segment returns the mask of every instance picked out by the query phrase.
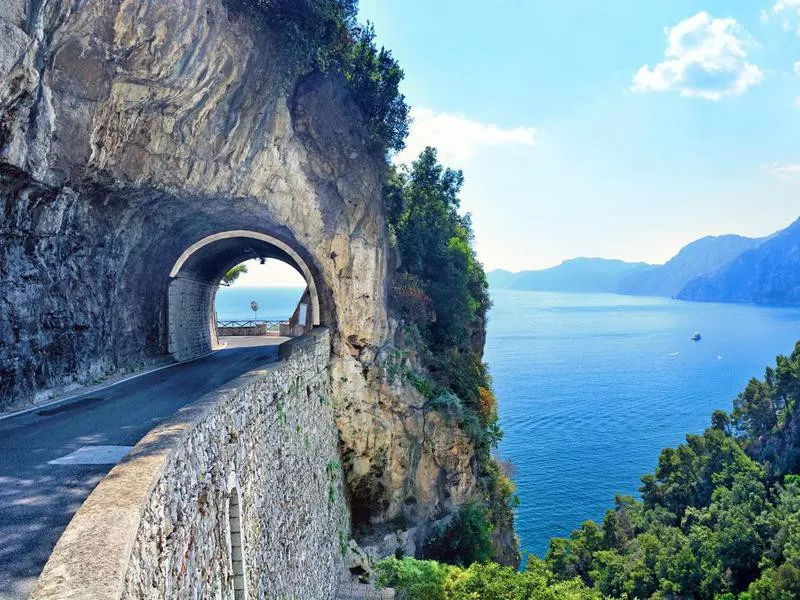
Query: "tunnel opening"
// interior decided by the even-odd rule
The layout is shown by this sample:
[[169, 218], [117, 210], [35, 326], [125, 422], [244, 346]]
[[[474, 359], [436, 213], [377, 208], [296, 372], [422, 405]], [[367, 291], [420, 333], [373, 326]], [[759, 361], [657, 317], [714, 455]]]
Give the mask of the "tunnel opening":
[[217, 336], [221, 344], [236, 342], [239, 337], [253, 338], [272, 337], [288, 338], [304, 334], [310, 327], [309, 295], [305, 280], [294, 267], [280, 260], [260, 258], [240, 263], [227, 272], [220, 283], [216, 293], [214, 310]]
[[[208, 236], [192, 244], [178, 259], [171, 270], [167, 296], [167, 320], [168, 352], [177, 360], [182, 361], [201, 356], [221, 347], [220, 338], [227, 335], [279, 335], [287, 337], [302, 335], [314, 327], [322, 324], [322, 320], [318, 290], [311, 268], [296, 250], [284, 241], [264, 233], [253, 231], [238, 230], [223, 232]], [[269, 263], [283, 263], [299, 275], [294, 280], [298, 286], [296, 304], [288, 315], [278, 321], [278, 315], [269, 311], [270, 303], [260, 304], [255, 297], [247, 302], [245, 307], [239, 305], [233, 315], [229, 306], [218, 303], [218, 299], [228, 296], [225, 276], [237, 265], [259, 265]], [[251, 301], [256, 310], [247, 315]], [[259, 319], [258, 309], [263, 309]]]

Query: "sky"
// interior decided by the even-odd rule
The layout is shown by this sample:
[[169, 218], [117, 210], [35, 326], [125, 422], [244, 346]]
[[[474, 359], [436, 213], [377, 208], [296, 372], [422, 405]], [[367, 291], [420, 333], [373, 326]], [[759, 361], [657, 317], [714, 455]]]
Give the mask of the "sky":
[[800, 216], [800, 0], [526, 0], [497, 0], [491, 3], [460, 0], [360, 0], [360, 16], [375, 24], [378, 42], [391, 50], [406, 73], [402, 89], [412, 109], [413, 122], [406, 149], [393, 160], [410, 163], [425, 145], [437, 146], [442, 163], [465, 172], [462, 207], [472, 213], [478, 254], [487, 269], [502, 268], [516, 270], [547, 267], [579, 255], [663, 263], [684, 245], [702, 236], [732, 233], [759, 237], [778, 230]]
[[287, 263], [274, 259], [267, 259], [263, 265], [257, 260], [250, 260], [245, 262], [248, 271], [239, 276], [233, 285], [237, 287], [306, 287], [306, 282], [301, 273]]
[[[496, 0], [490, 3], [467, 0], [360, 0], [360, 19], [375, 23], [378, 43], [390, 49], [406, 73], [402, 89], [413, 111], [407, 149], [392, 159], [409, 164], [426, 145], [436, 146], [442, 163], [465, 172], [462, 207], [473, 215], [477, 253], [487, 269], [541, 269], [583, 255], [663, 264], [687, 243], [704, 236], [732, 233], [764, 237], [800, 217], [800, 0]], [[295, 271], [275, 260], [261, 266], [254, 262], [236, 286], [303, 285]]]

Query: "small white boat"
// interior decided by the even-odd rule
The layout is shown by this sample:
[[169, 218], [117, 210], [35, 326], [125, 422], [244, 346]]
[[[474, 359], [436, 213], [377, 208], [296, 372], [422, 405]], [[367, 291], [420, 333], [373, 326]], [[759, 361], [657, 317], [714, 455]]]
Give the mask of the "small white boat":
[[699, 332], [695, 332], [691, 337], [691, 338], [693, 341], [697, 341], [701, 340], [701, 335]]

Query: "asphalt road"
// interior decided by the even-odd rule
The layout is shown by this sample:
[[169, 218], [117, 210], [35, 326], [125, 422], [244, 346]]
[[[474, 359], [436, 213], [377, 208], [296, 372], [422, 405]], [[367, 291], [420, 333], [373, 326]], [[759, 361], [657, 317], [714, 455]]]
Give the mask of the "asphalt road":
[[[14, 600], [27, 598], [59, 537], [81, 504], [114, 464], [72, 464], [92, 461], [93, 446], [134, 446], [145, 434], [180, 408], [236, 377], [261, 365], [277, 360], [278, 339], [260, 338], [268, 345], [252, 346], [253, 340], [240, 342], [241, 347], [224, 349], [201, 359], [150, 373], [114, 386], [77, 397], [66, 402], [0, 421], [0, 600]], [[77, 457], [63, 459], [78, 450]], [[59, 459], [66, 464], [48, 464]]]

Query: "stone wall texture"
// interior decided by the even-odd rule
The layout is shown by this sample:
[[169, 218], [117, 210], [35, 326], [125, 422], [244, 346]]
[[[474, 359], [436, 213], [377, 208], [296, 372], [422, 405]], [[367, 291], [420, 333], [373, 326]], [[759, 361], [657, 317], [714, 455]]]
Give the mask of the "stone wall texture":
[[[203, 238], [226, 231], [251, 230], [283, 241], [308, 265], [319, 295], [321, 323], [331, 329], [332, 398], [348, 492], [358, 535], [389, 531], [442, 518], [475, 494], [476, 467], [470, 441], [454, 426], [429, 413], [412, 387], [387, 376], [385, 365], [395, 343], [395, 327], [386, 310], [392, 255], [380, 196], [385, 157], [375, 146], [344, 83], [335, 75], [310, 72], [281, 44], [274, 25], [253, 19], [246, 0], [0, 0], [0, 409], [163, 360], [169, 349], [168, 296], [171, 269], [185, 250]], [[200, 337], [180, 342], [192, 354]]]
[[321, 600], [334, 597], [341, 578], [348, 573], [343, 564], [350, 520], [343, 483], [331, 397], [329, 363], [330, 337], [324, 329], [281, 348], [283, 361], [252, 372], [208, 396], [149, 434], [103, 481], [78, 512], [56, 547], [33, 594], [33, 599], [135, 599], [234, 598], [229, 509], [231, 494], [239, 494], [245, 575], [249, 598], [269, 599], [302, 598]]

